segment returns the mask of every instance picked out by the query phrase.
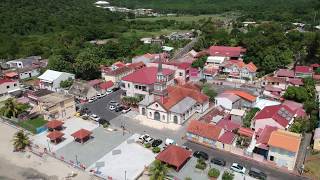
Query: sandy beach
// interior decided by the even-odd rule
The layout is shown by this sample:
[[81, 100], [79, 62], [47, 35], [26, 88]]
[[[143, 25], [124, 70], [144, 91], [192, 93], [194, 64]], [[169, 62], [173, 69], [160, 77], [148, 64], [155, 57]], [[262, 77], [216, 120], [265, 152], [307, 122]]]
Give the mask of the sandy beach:
[[32, 179], [55, 180], [65, 179], [67, 175], [73, 172], [78, 175], [72, 179], [83, 180], [96, 179], [92, 177], [87, 173], [77, 170], [62, 162], [50, 157], [46, 156], [41, 158], [29, 152], [21, 153], [17, 152], [13, 152], [12, 140], [13, 136], [17, 130], [14, 128], [4, 124], [0, 121], [0, 179], [11, 180], [11, 179], [18, 180]]

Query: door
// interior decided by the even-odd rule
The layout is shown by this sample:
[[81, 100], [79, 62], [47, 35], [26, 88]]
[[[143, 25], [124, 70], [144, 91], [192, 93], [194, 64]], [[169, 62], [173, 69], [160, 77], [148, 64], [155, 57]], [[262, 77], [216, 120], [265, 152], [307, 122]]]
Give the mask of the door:
[[174, 123], [177, 124], [178, 124], [178, 119], [176, 115], [174, 117]]
[[146, 111], [145, 113], [145, 108], [142, 108], [142, 115], [145, 115]]
[[160, 121], [160, 113], [159, 112], [155, 112], [154, 115], [154, 120], [156, 120]]

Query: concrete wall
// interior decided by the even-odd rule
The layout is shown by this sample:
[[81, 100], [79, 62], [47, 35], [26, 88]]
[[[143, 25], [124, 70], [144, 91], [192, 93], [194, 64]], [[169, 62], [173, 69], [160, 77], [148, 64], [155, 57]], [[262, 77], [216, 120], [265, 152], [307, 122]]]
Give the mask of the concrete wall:
[[48, 108], [50, 109], [45, 109], [42, 104], [41, 102], [39, 105], [40, 114], [41, 112], [44, 116], [45, 121], [46, 120], [57, 119], [66, 119], [70, 118], [74, 116], [76, 112], [75, 102], [73, 97], [69, 99], [64, 101], [64, 102], [56, 104], [55, 106]]
[[271, 157], [274, 157], [274, 160], [271, 162], [275, 162], [277, 166], [282, 167], [288, 168], [288, 170], [293, 170], [296, 162], [297, 154], [297, 153], [290, 152], [286, 150], [274, 147], [270, 147], [269, 150], [268, 156], [268, 160], [271, 161]]
[[6, 95], [9, 93], [7, 92], [12, 92], [16, 90], [19, 90], [20, 89], [20, 85], [18, 81], [14, 81], [16, 82], [6, 82], [2, 84], [0, 84], [0, 94], [1, 96]]

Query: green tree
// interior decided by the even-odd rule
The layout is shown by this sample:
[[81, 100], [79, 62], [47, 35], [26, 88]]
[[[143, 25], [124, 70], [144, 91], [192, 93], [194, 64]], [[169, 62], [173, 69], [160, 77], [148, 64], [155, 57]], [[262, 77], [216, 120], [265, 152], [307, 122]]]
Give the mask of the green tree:
[[217, 169], [213, 168], [208, 171], [208, 175], [209, 177], [218, 178], [220, 174], [220, 171]]
[[307, 90], [303, 87], [299, 87], [289, 86], [286, 91], [284, 95], [285, 98], [291, 100], [296, 101], [302, 103], [300, 102], [305, 102], [308, 98], [308, 94]]
[[68, 88], [72, 86], [73, 82], [73, 80], [72, 79], [68, 79], [60, 82], [60, 87], [63, 88]]
[[233, 180], [234, 178], [234, 174], [232, 172], [224, 171], [223, 175], [222, 176], [222, 180]]
[[95, 53], [95, 52], [90, 49], [87, 49], [79, 54], [76, 59], [75, 64], [75, 69], [76, 77], [86, 80], [90, 80], [99, 78], [101, 75], [99, 68], [99, 65], [100, 59]]
[[13, 138], [13, 142], [14, 150], [17, 151], [21, 151], [25, 150], [26, 147], [30, 146], [30, 141], [28, 135], [22, 130], [19, 131], [15, 134]]
[[5, 103], [4, 108], [3, 106], [4, 110], [4, 114], [3, 115], [10, 118], [13, 117], [17, 117], [18, 113], [19, 113], [18, 104], [14, 98], [10, 98], [6, 100]]
[[211, 88], [209, 84], [205, 84], [202, 89], [202, 92], [206, 95], [208, 96], [210, 101], [214, 101], [215, 98], [217, 94], [217, 93], [212, 87]]
[[203, 69], [204, 66], [207, 60], [207, 56], [204, 56], [200, 58], [194, 61], [193, 61], [191, 66], [194, 68], [198, 68]]
[[151, 172], [150, 180], [164, 180], [168, 172], [168, 166], [160, 161], [159, 160], [155, 160], [152, 164], [150, 168], [149, 169], [150, 174]]

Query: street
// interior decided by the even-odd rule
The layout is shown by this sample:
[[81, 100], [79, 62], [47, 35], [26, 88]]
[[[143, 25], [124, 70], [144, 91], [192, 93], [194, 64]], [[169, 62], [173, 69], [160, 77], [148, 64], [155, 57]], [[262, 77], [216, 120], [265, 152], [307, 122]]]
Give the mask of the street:
[[274, 180], [300, 180], [307, 179], [309, 178], [302, 177], [292, 174], [290, 174], [279, 169], [262, 164], [256, 161], [246, 159], [242, 157], [226, 152], [215, 149], [208, 148], [198, 144], [190, 142], [187, 142], [183, 145], [185, 145], [194, 151], [202, 151], [206, 152], [209, 156], [210, 158], [214, 157], [218, 157], [225, 160], [228, 164], [226, 166], [230, 167], [233, 162], [239, 163], [248, 169], [252, 167], [259, 169], [265, 173], [266, 173], [268, 177], [267, 179]]

